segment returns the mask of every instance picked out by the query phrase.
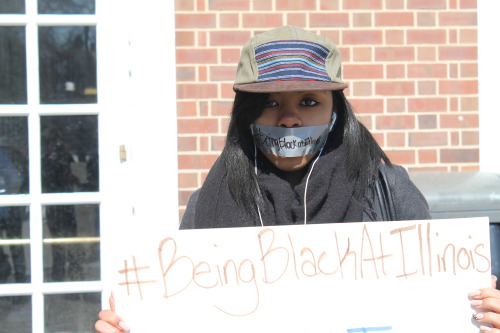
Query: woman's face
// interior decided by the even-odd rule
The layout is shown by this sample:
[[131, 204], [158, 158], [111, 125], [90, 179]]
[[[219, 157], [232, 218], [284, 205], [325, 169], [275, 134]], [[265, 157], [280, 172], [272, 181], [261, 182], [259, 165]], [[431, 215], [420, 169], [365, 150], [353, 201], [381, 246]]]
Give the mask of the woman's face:
[[[333, 109], [333, 97], [331, 91], [305, 91], [303, 92], [288, 92], [274, 93], [270, 94], [268, 100], [261, 116], [255, 120], [255, 124], [271, 126], [286, 127], [297, 127], [312, 126], [328, 124], [331, 122]], [[281, 170], [286, 171], [298, 171], [308, 164], [314, 157], [316, 153], [306, 155], [297, 157], [283, 157], [263, 152], [267, 159], [274, 165]]]

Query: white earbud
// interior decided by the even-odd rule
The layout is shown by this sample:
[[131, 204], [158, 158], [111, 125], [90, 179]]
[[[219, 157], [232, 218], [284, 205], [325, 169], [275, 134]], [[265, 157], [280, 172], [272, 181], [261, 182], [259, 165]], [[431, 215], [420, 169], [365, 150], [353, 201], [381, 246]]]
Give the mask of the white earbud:
[[333, 129], [334, 125], [336, 121], [337, 116], [336, 112], [332, 112], [332, 118], [331, 122], [329, 126], [329, 131], [330, 133]]

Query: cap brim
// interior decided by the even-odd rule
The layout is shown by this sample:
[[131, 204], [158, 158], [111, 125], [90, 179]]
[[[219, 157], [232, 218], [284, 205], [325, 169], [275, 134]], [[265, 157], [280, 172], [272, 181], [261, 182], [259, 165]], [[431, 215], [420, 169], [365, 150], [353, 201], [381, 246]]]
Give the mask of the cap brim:
[[313, 81], [268, 81], [270, 82], [265, 82], [242, 84], [235, 84], [233, 87], [234, 91], [238, 91], [256, 93], [268, 93], [296, 91], [312, 91], [335, 90], [342, 90], [348, 87], [348, 85], [344, 83], [327, 82]]

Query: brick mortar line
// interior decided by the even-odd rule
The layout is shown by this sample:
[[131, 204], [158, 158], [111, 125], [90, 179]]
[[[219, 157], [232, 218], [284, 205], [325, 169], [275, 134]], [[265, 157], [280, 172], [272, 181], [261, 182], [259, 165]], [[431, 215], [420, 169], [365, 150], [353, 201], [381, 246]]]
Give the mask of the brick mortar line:
[[341, 8], [337, 9], [331, 9], [327, 10], [319, 8], [314, 9], [282, 10], [274, 8], [261, 10], [249, 9], [250, 10], [232, 9], [224, 10], [218, 9], [194, 10], [174, 10], [176, 14], [210, 13], [211, 14], [236, 14], [241, 13], [256, 14], [273, 13], [271, 14], [281, 13], [294, 14], [301, 13], [299, 14], [310, 13], [325, 13], [329, 14], [336, 13], [368, 13], [372, 14], [381, 13], [399, 13], [403, 12], [420, 13], [453, 13], [457, 12], [462, 13], [466, 12], [473, 13], [477, 13], [477, 8], [462, 8], [422, 9], [401, 8], [393, 9], [388, 8], [376, 9], [345, 9]]
[[[395, 31], [438, 31], [461, 30], [478, 30], [477, 25], [450, 25], [442, 26], [438, 25], [434, 26], [381, 26], [376, 25], [372, 26], [337, 26], [339, 27], [330, 26], [311, 28], [304, 28], [309, 31], [334, 32], [365, 31], [367, 30], [371, 31], [376, 30], [384, 31], [388, 30]], [[254, 33], [268, 30], [274, 27], [271, 26], [267, 27], [237, 28], [233, 28], [201, 27], [193, 27], [188, 28], [184, 27], [175, 29], [175, 32], [204, 32], [208, 33], [215, 32], [249, 32]]]
[[[373, 83], [396, 82], [404, 81], [413, 82], [423, 82], [436, 81], [436, 83], [440, 83], [437, 81], [478, 81], [478, 77], [463, 77], [459, 78], [451, 77], [419, 77], [415, 78], [411, 77], [391, 78], [384, 77], [373, 79], [375, 78], [370, 78], [366, 78], [352, 79], [344, 79], [345, 82], [366, 82], [368, 81]], [[182, 85], [202, 85], [211, 84], [209, 85], [233, 84], [232, 80], [226, 81], [179, 81], [175, 84]], [[230, 99], [221, 97], [221, 100], [232, 100]], [[184, 101], [189, 100], [187, 99], [182, 98], [181, 100]], [[200, 97], [195, 99], [200, 102]], [[194, 100], [195, 98], [189, 98]]]
[[208, 116], [178, 116], [177, 118], [184, 120], [194, 120], [198, 119], [203, 118], [203, 120], [211, 120], [209, 119], [218, 120], [221, 118], [228, 118], [225, 116], [212, 116], [206, 115]]
[[[432, 46], [437, 47], [453, 47], [474, 46], [478, 46], [478, 42], [465, 42], [463, 43], [459, 42], [453, 43], [449, 42], [443, 43], [399, 43], [397, 44], [384, 42], [375, 44], [367, 42], [368, 43], [355, 43], [357, 44], [349, 43], [345, 44], [337, 43], [337, 47], [341, 48], [364, 47], [369, 46], [374, 48], [381, 47], [421, 47], [419, 46], [428, 47]], [[180, 45], [176, 45], [175, 48], [178, 49], [189, 49], [193, 48], [208, 49], [215, 49], [219, 48], [224, 49], [234, 49], [243, 47], [239, 44], [231, 45], [211, 45], [209, 42], [206, 46], [194, 45], [190, 46]], [[389, 30], [394, 31], [394, 28]], [[189, 31], [181, 31], [184, 32], [191, 32]], [[401, 29], [405, 32], [407, 30]], [[213, 32], [219, 32], [218, 30]]]
[[445, 145], [435, 146], [386, 146], [384, 145], [380, 147], [385, 151], [413, 151], [418, 152], [424, 150], [430, 150], [428, 149], [439, 151], [445, 149], [451, 150], [474, 149], [479, 149], [480, 145], [471, 145], [463, 146], [451, 145], [443, 146]]

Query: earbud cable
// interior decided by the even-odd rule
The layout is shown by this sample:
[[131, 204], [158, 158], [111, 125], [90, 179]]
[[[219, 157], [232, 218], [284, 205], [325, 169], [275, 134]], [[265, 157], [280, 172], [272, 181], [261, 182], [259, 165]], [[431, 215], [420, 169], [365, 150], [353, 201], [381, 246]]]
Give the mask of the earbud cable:
[[[307, 191], [309, 179], [311, 175], [315, 165], [321, 155], [326, 144], [326, 141], [325, 141], [311, 167], [309, 171], [307, 176], [306, 181], [304, 192], [304, 225], [308, 224], [307, 223]], [[255, 175], [258, 176], [257, 159], [257, 149], [254, 141], [254, 165]], [[329, 132], [331, 132], [333, 128], [334, 124], [336, 120], [336, 112], [332, 112], [332, 119], [330, 125]], [[257, 206], [257, 209], [261, 226], [264, 227], [263, 221], [260, 210], [260, 206]], [[256, 177], [257, 188], [260, 193], [260, 188]]]
[[[256, 178], [256, 185], [259, 192], [260, 194], [260, 189], [257, 178], [258, 174], [257, 161], [257, 149], [254, 141], [254, 167]], [[259, 217], [260, 222], [262, 227], [264, 227], [264, 226], [260, 210], [260, 208], [257, 204], [257, 209]]]

